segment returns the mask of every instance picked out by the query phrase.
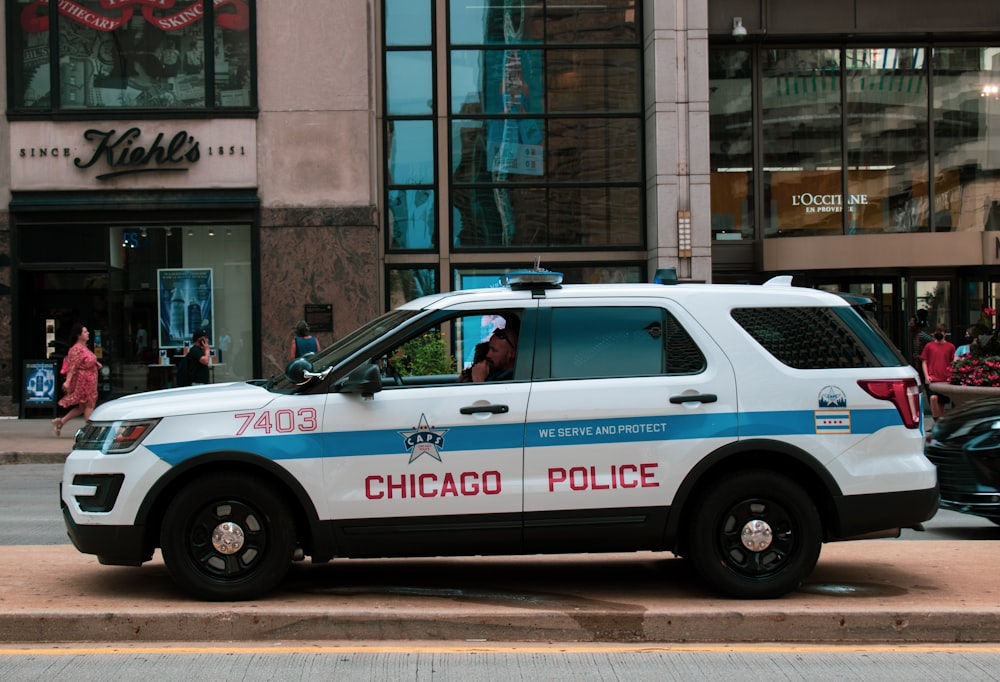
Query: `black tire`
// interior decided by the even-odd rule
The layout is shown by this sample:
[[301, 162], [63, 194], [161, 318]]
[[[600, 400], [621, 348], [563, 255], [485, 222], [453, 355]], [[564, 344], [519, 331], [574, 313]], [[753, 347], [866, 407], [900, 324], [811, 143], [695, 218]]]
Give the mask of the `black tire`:
[[[202, 600], [231, 601], [254, 599], [273, 589], [284, 577], [291, 563], [296, 541], [294, 524], [285, 502], [270, 486], [257, 478], [246, 474], [216, 475], [195, 480], [180, 491], [167, 508], [161, 529], [160, 540], [163, 559], [174, 580], [183, 588]], [[236, 538], [229, 550], [212, 541], [215, 530], [229, 530], [228, 538]], [[233, 524], [226, 529], [222, 524]]]
[[[749, 599], [775, 598], [795, 590], [816, 566], [822, 542], [822, 526], [815, 504], [801, 487], [785, 476], [770, 471], [750, 470], [729, 475], [716, 482], [698, 504], [689, 518], [688, 555], [696, 571], [712, 589], [731, 597]], [[758, 524], [762, 531], [770, 530], [770, 536], [759, 536], [760, 548], [745, 546], [741, 533], [751, 524]]]

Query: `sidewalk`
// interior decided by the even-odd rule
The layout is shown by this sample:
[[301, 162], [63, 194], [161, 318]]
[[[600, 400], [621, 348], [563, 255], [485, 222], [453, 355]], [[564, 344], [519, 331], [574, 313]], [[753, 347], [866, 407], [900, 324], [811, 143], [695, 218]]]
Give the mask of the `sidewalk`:
[[296, 563], [281, 586], [268, 596], [249, 602], [221, 603], [193, 601], [173, 584], [158, 554], [142, 568], [105, 566], [67, 545], [4, 547], [0, 559], [0, 643], [27, 642], [305, 641], [362, 640], [385, 642], [409, 640], [484, 642], [760, 642], [871, 644], [1000, 642], [1000, 592], [996, 589], [995, 567], [1000, 561], [1000, 544], [995, 541], [866, 540], [825, 545], [817, 568], [798, 592], [776, 600], [729, 600], [706, 593], [691, 574], [689, 563], [668, 553], [420, 559], [339, 560], [323, 565]]
[[85, 423], [81, 417], [70, 422], [63, 428], [61, 438], [55, 436], [49, 419], [21, 419], [10, 417], [0, 417], [0, 464], [37, 463], [62, 463], [71, 450], [75, 433]]

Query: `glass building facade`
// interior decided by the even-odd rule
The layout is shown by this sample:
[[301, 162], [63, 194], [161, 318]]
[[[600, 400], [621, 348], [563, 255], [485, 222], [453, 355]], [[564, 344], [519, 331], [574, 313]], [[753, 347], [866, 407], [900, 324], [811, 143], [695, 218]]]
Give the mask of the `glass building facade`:
[[[715, 47], [710, 53], [713, 236], [716, 240], [774, 238], [801, 236], [997, 230], [1000, 164], [996, 137], [1000, 78], [1000, 46], [909, 46], [886, 44], [862, 47], [847, 46], [767, 48]], [[760, 155], [754, 155], [754, 134], [759, 135]]]
[[468, 3], [427, 0], [389, 0], [384, 3], [384, 121], [387, 290], [392, 304], [421, 293], [493, 284], [511, 266], [530, 265], [537, 254], [551, 267], [556, 257], [567, 278], [577, 281], [638, 280], [644, 277], [644, 266], [636, 257], [646, 246], [643, 170], [643, 113], [641, 13], [634, 0], [563, 2], [524, 2]]
[[[717, 0], [709, 6], [710, 42], [708, 57], [710, 140], [711, 237], [715, 281], [760, 281], [777, 274], [791, 274], [797, 284], [870, 296], [878, 322], [902, 348], [908, 345], [907, 321], [923, 310], [931, 326], [943, 323], [957, 340], [986, 308], [995, 308], [1000, 290], [1000, 224], [997, 220], [1000, 168], [998, 115], [1000, 75], [1000, 44], [982, 27], [998, 25], [1000, 10], [987, 3], [967, 3], [948, 8], [932, 2], [825, 5], [775, 0], [753, 4]], [[740, 38], [730, 35], [737, 14], [748, 33]]]

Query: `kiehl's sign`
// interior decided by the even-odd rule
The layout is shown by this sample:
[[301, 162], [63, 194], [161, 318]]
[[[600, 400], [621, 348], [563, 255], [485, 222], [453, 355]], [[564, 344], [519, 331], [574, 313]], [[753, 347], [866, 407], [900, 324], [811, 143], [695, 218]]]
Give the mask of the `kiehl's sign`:
[[[89, 129], [83, 133], [83, 138], [89, 147], [84, 153], [73, 158], [73, 165], [82, 170], [95, 168], [108, 169], [95, 177], [100, 181], [125, 175], [145, 173], [176, 172], [186, 172], [201, 159], [202, 155], [213, 156], [246, 156], [246, 148], [242, 145], [205, 145], [203, 153], [200, 141], [183, 129], [170, 136], [162, 130], [150, 138], [144, 138], [140, 128], [132, 127], [124, 131]], [[69, 147], [21, 147], [18, 155], [24, 159], [70, 158], [72, 153]]]

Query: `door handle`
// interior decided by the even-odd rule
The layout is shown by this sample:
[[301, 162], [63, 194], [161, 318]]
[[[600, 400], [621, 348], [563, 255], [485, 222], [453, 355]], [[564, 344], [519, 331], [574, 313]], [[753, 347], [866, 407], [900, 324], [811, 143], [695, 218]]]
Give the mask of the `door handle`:
[[468, 406], [460, 408], [460, 413], [466, 415], [480, 413], [484, 413], [503, 414], [509, 412], [509, 406], [501, 404], [491, 404], [485, 405]]
[[672, 404], [681, 404], [689, 402], [714, 403], [719, 399], [716, 394], [692, 394], [690, 395], [680, 395], [670, 397], [669, 402]]

